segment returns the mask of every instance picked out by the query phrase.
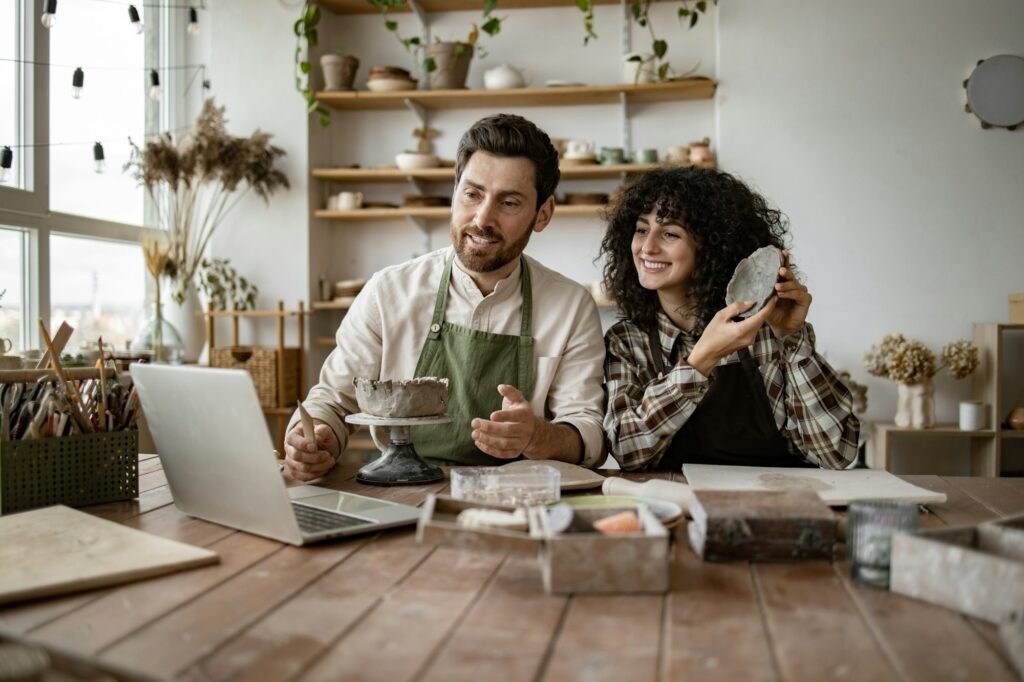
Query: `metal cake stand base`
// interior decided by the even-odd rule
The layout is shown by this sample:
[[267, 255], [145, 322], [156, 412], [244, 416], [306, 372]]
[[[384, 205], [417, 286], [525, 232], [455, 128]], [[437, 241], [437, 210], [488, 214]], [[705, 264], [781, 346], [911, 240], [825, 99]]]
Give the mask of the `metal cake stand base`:
[[363, 413], [357, 413], [346, 417], [347, 422], [360, 425], [384, 427], [389, 427], [391, 443], [384, 449], [381, 457], [361, 468], [355, 479], [362, 483], [377, 485], [410, 485], [434, 482], [444, 480], [444, 473], [440, 468], [421, 459], [411, 442], [410, 426], [430, 425], [450, 423], [452, 419], [447, 415], [432, 417], [408, 418], [387, 418], [377, 417]]

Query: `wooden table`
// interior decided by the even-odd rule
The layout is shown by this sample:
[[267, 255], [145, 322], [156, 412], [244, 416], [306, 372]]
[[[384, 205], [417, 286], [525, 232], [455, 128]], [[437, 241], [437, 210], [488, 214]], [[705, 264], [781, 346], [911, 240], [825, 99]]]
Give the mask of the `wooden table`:
[[[701, 563], [683, 542], [676, 542], [671, 592], [664, 595], [548, 596], [543, 593], [537, 564], [529, 558], [418, 546], [411, 530], [399, 530], [306, 548], [293, 547], [184, 516], [174, 507], [158, 459], [144, 456], [140, 465], [142, 493], [137, 501], [89, 508], [90, 512], [146, 531], [219, 551], [221, 564], [122, 586], [0, 609], [0, 629], [162, 678], [280, 680], [730, 680], [1017, 680], [994, 627], [941, 608], [851, 583], [846, 563], [809, 562], [789, 564]], [[967, 524], [1024, 510], [1024, 479], [912, 477], [909, 481], [947, 494], [949, 500], [921, 518], [924, 526]], [[376, 489], [353, 481], [358, 460], [337, 468], [324, 485], [416, 504], [445, 485]]]

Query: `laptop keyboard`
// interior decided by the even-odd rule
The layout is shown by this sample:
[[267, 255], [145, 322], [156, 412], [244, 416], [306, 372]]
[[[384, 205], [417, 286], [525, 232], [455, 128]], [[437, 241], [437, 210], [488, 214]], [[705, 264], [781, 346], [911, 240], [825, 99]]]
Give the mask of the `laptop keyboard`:
[[326, 531], [340, 530], [351, 527], [365, 525], [372, 522], [366, 520], [326, 510], [321, 508], [292, 503], [293, 509], [301, 531], [308, 534], [314, 534]]

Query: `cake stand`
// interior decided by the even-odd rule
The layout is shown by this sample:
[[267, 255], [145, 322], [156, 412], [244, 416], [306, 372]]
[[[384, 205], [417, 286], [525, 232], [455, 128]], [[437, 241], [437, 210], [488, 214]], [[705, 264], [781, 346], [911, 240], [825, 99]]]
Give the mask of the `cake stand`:
[[377, 485], [411, 485], [439, 481], [444, 479], [444, 473], [440, 468], [422, 460], [415, 450], [410, 438], [410, 427], [451, 423], [452, 418], [447, 415], [411, 418], [387, 418], [374, 416], [364, 413], [356, 413], [345, 417], [346, 422], [359, 425], [382, 427], [389, 427], [391, 444], [384, 449], [381, 457], [360, 469], [356, 477], [359, 482]]

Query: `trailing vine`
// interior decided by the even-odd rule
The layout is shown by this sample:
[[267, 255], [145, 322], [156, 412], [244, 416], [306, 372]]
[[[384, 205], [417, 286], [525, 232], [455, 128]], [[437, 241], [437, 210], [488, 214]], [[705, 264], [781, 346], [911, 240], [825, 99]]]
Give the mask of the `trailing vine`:
[[318, 44], [318, 34], [317, 27], [321, 18], [320, 6], [308, 1], [303, 3], [301, 15], [294, 23], [293, 30], [296, 37], [296, 46], [294, 59], [295, 65], [295, 86], [306, 102], [307, 112], [318, 114], [321, 127], [327, 127], [330, 122], [329, 111], [316, 100], [314, 90], [311, 86], [309, 76], [312, 67], [308, 59], [309, 50]]

